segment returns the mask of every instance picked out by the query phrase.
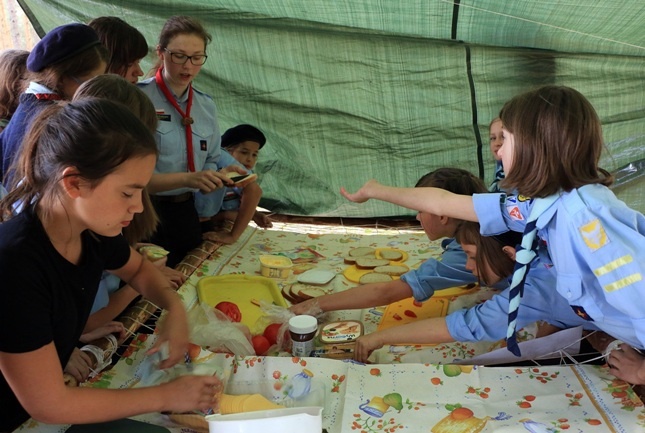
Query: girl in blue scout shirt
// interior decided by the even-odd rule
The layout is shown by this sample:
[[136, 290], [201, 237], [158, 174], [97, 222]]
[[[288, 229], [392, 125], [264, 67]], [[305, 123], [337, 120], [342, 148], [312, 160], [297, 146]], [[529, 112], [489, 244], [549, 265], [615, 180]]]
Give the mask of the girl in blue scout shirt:
[[[169, 250], [168, 266], [173, 267], [183, 259], [187, 252], [199, 245], [202, 239], [201, 227], [194, 199], [194, 191], [218, 194], [220, 204], [224, 192], [223, 185], [234, 185], [225, 173], [231, 171], [244, 174], [246, 170], [235, 164], [221, 168], [220, 135], [215, 104], [211, 97], [193, 88], [192, 84], [208, 57], [206, 49], [212, 38], [199, 21], [189, 17], [173, 16], [167, 20], [163, 28], [156, 48], [159, 61], [155, 76], [138, 84], [151, 99], [157, 111], [159, 121], [155, 136], [159, 150], [159, 155], [154, 174], [148, 187], [161, 222], [151, 241]], [[261, 195], [260, 187], [251, 180], [238, 186], [247, 187], [249, 195]]]
[[0, 134], [0, 145], [2, 149], [2, 174], [6, 179], [5, 185], [9, 191], [12, 187], [10, 178], [6, 177], [13, 162], [17, 158], [23, 138], [34, 116], [55, 100], [69, 100], [81, 83], [97, 75], [105, 73], [109, 53], [101, 44], [94, 30], [83, 24], [74, 23], [56, 27], [44, 36], [34, 47], [27, 59], [27, 69], [30, 74], [28, 87], [20, 97], [19, 106], [6, 127]]
[[[429, 258], [419, 268], [408, 272], [399, 279], [388, 282], [364, 284], [344, 291], [314, 298], [295, 305], [289, 309], [296, 314], [308, 314], [347, 309], [355, 309], [366, 308], [389, 304], [412, 296], [418, 301], [424, 301], [430, 298], [436, 291], [477, 282], [477, 278], [466, 266], [467, 257], [460, 245], [453, 239], [445, 239], [442, 243], [443, 252], [439, 259]], [[432, 187], [445, 189], [454, 193], [468, 195], [485, 192], [486, 188], [481, 180], [466, 170], [455, 168], [440, 168], [421, 177], [415, 187]], [[461, 220], [449, 217], [443, 217], [420, 211], [417, 216], [429, 240], [433, 241], [446, 237], [453, 237]], [[507, 288], [507, 281], [498, 281], [494, 286], [499, 289]]]
[[[205, 239], [213, 240], [228, 244], [235, 242], [245, 229], [243, 222], [247, 223], [252, 219], [260, 228], [267, 228], [272, 227], [271, 220], [264, 214], [256, 210], [258, 202], [254, 199], [250, 201], [248, 195], [243, 195], [243, 188], [236, 187], [227, 187], [222, 201], [215, 204], [209, 203], [209, 197], [213, 195], [196, 193], [196, 206], [202, 222], [202, 230]], [[267, 141], [264, 135], [257, 127], [246, 124], [240, 124], [227, 130], [222, 136], [221, 143], [223, 159], [234, 158], [236, 164], [240, 164], [246, 169], [248, 174], [252, 174], [258, 158], [259, 152]], [[214, 232], [216, 224], [226, 221], [233, 221], [233, 229], [230, 233]], [[213, 215], [205, 218], [204, 215]], [[252, 218], [248, 217], [252, 214]]]
[[[414, 209], [480, 222], [482, 234], [493, 235], [510, 229], [518, 231], [531, 224], [537, 231], [537, 254], [551, 259], [557, 274], [556, 291], [565, 298], [574, 312], [607, 333], [639, 349], [645, 348], [645, 307], [642, 301], [645, 285], [643, 275], [645, 264], [645, 216], [628, 207], [608, 189], [613, 177], [598, 165], [603, 147], [601, 123], [593, 107], [582, 94], [568, 87], [545, 86], [515, 97], [505, 104], [500, 114], [503, 123], [504, 143], [500, 151], [506, 176], [502, 184], [503, 189], [516, 189], [520, 195], [515, 197], [504, 194], [477, 194], [472, 197], [456, 195], [444, 190], [429, 188], [407, 189], [383, 186], [372, 180], [351, 195], [343, 188], [340, 193], [351, 201], [360, 202], [376, 198]], [[526, 266], [518, 266], [519, 271], [525, 270]]]
[[[356, 359], [365, 362], [372, 351], [385, 345], [405, 343], [432, 344], [436, 343], [489, 341], [494, 342], [504, 338], [506, 333], [506, 319], [509, 302], [509, 288], [483, 303], [471, 308], [454, 312], [445, 317], [430, 318], [368, 334], [359, 338], [355, 352]], [[540, 320], [548, 323], [551, 327], [541, 327], [538, 337], [549, 334], [555, 330], [580, 326], [593, 330], [597, 329], [593, 324], [577, 316], [570, 308], [566, 300], [551, 288], [555, 283], [555, 271], [547, 264], [535, 261], [527, 279], [525, 294], [518, 318], [518, 329]], [[511, 231], [492, 237], [484, 237], [479, 234], [479, 223], [463, 222], [457, 230], [456, 238], [467, 255], [466, 268], [473, 272], [480, 280], [482, 284], [493, 284], [501, 279], [505, 280], [513, 271], [516, 245], [521, 242], [521, 233]]]
[[[22, 182], [0, 202], [0, 294], [0, 431], [12, 431], [30, 417], [49, 424], [90, 423], [122, 418], [149, 412], [205, 410], [213, 406], [213, 387], [219, 382], [216, 377], [185, 376], [159, 386], [139, 389], [101, 389], [65, 387], [62, 370], [83, 331], [103, 270], [109, 269], [148, 299], [166, 310], [165, 320], [152, 352], [158, 351], [161, 344], [168, 343], [169, 357], [159, 365], [165, 369], [184, 359], [188, 344], [188, 327], [185, 308], [180, 298], [157, 269], [129, 246], [121, 232], [142, 209], [141, 195], [152, 174], [157, 154], [156, 144], [149, 130], [123, 105], [103, 99], [90, 99], [67, 104], [52, 104], [37, 117], [24, 142], [25, 150], [18, 161], [16, 174]], [[17, 215], [10, 216], [15, 201], [27, 203]]]

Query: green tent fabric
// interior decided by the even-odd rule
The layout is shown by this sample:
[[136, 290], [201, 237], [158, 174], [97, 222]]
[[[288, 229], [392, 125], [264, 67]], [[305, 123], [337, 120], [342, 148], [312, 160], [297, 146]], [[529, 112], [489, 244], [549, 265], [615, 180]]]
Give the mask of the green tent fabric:
[[413, 212], [378, 201], [359, 205], [347, 202], [337, 193], [342, 185], [353, 191], [370, 178], [396, 186], [412, 186], [423, 174], [445, 165], [469, 169], [490, 183], [495, 167], [488, 146], [488, 125], [508, 98], [537, 85], [549, 83], [574, 87], [590, 98], [602, 119], [607, 149], [601, 165], [618, 176], [617, 194], [634, 208], [644, 211], [645, 135], [645, 37], [644, 26], [645, 4], [642, 0], [608, 2], [573, 0], [566, 2], [515, 1], [367, 0], [227, 0], [85, 1], [18, 0], [40, 34], [67, 22], [84, 22], [101, 15], [119, 16], [142, 31], [152, 49], [143, 66], [153, 65], [154, 49], [163, 22], [171, 15], [188, 15], [200, 18], [213, 35], [208, 61], [194, 85], [215, 98], [222, 130], [240, 123], [250, 123], [262, 128], [268, 139], [257, 167], [264, 193], [261, 205], [275, 212], [297, 215], [360, 217], [409, 215]]

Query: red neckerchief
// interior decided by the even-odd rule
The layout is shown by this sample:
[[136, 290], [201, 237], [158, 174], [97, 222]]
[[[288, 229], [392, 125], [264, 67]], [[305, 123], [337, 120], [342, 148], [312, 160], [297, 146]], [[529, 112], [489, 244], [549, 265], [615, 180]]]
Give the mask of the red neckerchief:
[[48, 101], [62, 100], [62, 96], [59, 95], [54, 93], [35, 93], [34, 96], [39, 100], [50, 100]]
[[175, 109], [182, 117], [182, 123], [185, 127], [186, 139], [186, 146], [188, 166], [188, 170], [191, 172], [195, 172], [192, 135], [192, 125], [194, 121], [190, 115], [192, 105], [193, 93], [192, 83], [189, 85], [186, 112], [183, 111], [177, 102], [174, 96], [172, 95], [165, 82], [162, 75], [163, 68], [161, 66], [156, 73], [155, 79], [157, 84], [168, 101], [172, 104]]

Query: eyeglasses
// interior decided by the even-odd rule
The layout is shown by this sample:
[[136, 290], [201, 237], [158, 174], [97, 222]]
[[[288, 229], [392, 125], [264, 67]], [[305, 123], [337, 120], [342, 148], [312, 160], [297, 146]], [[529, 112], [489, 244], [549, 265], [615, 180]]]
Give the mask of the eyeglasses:
[[186, 54], [172, 52], [166, 48], [163, 50], [170, 54], [170, 58], [172, 63], [177, 64], [181, 64], [181, 65], [185, 64], [189, 59], [193, 65], [199, 66], [204, 65], [208, 57], [208, 56], [203, 54], [199, 54], [191, 56], [185, 55]]

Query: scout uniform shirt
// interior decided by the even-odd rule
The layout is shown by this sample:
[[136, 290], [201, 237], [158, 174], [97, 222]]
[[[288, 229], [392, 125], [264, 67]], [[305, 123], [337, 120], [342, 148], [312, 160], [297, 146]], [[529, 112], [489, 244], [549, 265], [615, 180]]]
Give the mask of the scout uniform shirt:
[[[556, 271], [556, 289], [579, 317], [592, 322], [603, 331], [639, 349], [645, 348], [645, 305], [642, 300], [645, 293], [645, 280], [643, 276], [645, 265], [645, 217], [640, 213], [628, 207], [606, 187], [598, 184], [591, 184], [566, 192], [562, 192], [553, 205], [537, 219], [539, 244], [538, 259], [543, 261], [546, 254], [551, 258]], [[521, 197], [508, 197], [503, 194], [476, 194], [472, 197], [483, 235], [492, 235], [509, 230], [522, 231], [530, 212], [531, 200]]]
[[[188, 168], [185, 131], [181, 116], [167, 99], [157, 85], [154, 77], [137, 84], [151, 100], [157, 112], [158, 122], [155, 138], [160, 152], [154, 173], [166, 173], [187, 172]], [[192, 125], [193, 141], [193, 150], [195, 170], [200, 171], [209, 169], [217, 171], [220, 157], [220, 132], [218, 123], [216, 106], [211, 97], [199, 91], [193, 87], [193, 97], [191, 115], [194, 121]], [[157, 195], [177, 195], [188, 192], [193, 192], [197, 190], [186, 187], [160, 193]], [[180, 107], [185, 110], [188, 97], [188, 91], [176, 99]]]

